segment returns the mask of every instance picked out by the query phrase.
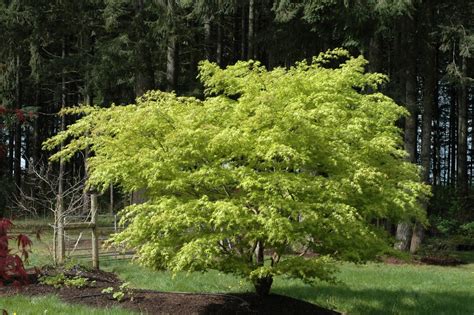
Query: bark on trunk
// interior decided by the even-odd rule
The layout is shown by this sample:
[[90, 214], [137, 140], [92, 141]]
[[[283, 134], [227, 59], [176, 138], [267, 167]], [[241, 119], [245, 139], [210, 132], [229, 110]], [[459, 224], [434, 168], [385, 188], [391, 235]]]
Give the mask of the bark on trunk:
[[248, 54], [247, 58], [250, 59], [254, 59], [255, 57], [254, 45], [255, 29], [255, 0], [249, 0], [248, 21]]
[[222, 18], [220, 17], [218, 18], [217, 31], [217, 38], [216, 57], [216, 61], [219, 66], [222, 66], [223, 50], [223, 41]]
[[170, 91], [176, 90], [177, 84], [178, 73], [177, 72], [177, 60], [178, 56], [177, 37], [175, 34], [171, 34], [168, 39], [167, 58], [167, 90]]
[[[433, 109], [433, 105], [435, 102], [435, 97], [437, 76], [436, 65], [436, 48], [429, 43], [425, 47], [426, 50], [425, 55], [426, 57], [424, 66], [423, 103], [422, 130], [421, 149], [422, 179], [426, 184], [430, 184], [431, 158], [431, 141], [432, 131]], [[410, 245], [410, 252], [415, 253], [419, 248], [423, 240], [424, 232], [424, 227], [419, 223], [415, 223]], [[424, 208], [428, 210], [428, 204], [423, 204]]]
[[[17, 119], [15, 124], [14, 151], [15, 158], [14, 159], [14, 180], [16, 187], [17, 194], [21, 188], [21, 155], [22, 133], [21, 122]], [[17, 110], [21, 110], [21, 95], [20, 66], [20, 57], [21, 56], [17, 55], [16, 60], [16, 87], [15, 96], [16, 100], [15, 101]]]
[[13, 179], [14, 173], [14, 147], [15, 149], [14, 142], [15, 138], [14, 135], [15, 131], [13, 126], [10, 126], [9, 130], [9, 134], [8, 141], [9, 142], [8, 149], [8, 164], [9, 176], [12, 180]]
[[413, 233], [411, 238], [410, 247], [410, 252], [415, 254], [418, 250], [423, 240], [424, 234], [424, 227], [419, 223], [415, 223], [414, 227], [413, 228]]
[[[56, 221], [57, 231], [56, 262], [63, 265], [65, 256], [65, 247], [64, 224], [64, 173], [65, 163], [63, 158], [60, 158], [59, 164], [58, 185], [57, 201], [56, 210]], [[66, 85], [65, 72], [64, 69], [61, 78], [61, 109], [64, 109], [66, 106]], [[66, 55], [66, 44], [63, 38], [62, 49], [62, 55], [63, 63]], [[61, 116], [60, 128], [61, 132], [65, 130], [65, 117]], [[60, 150], [62, 151], [64, 147], [63, 141], [60, 146]]]
[[149, 47], [144, 39], [146, 33], [143, 16], [144, 4], [144, 0], [138, 0], [135, 4], [135, 22], [137, 31], [135, 35], [135, 40], [136, 44], [135, 48], [135, 52], [137, 59], [135, 78], [135, 95], [140, 96], [149, 90], [153, 89], [155, 85], [154, 71], [152, 59]]
[[[457, 151], [457, 179], [456, 183], [459, 201], [461, 205], [464, 204], [468, 191], [467, 168], [467, 115], [468, 109], [466, 87], [464, 83], [461, 83], [458, 88], [457, 95], [458, 117], [457, 134], [458, 132]], [[462, 57], [461, 66], [461, 70], [464, 77], [466, 76], [466, 59]]]
[[382, 58], [381, 41], [381, 37], [379, 34], [375, 34], [371, 37], [369, 45], [369, 72], [382, 72]]
[[451, 89], [450, 106], [450, 111], [449, 126], [450, 124], [449, 133], [449, 144], [450, 142], [449, 151], [449, 156], [448, 154], [449, 161], [449, 165], [448, 180], [451, 186], [454, 186], [456, 179], [456, 146], [457, 148], [456, 141], [457, 137], [456, 132], [457, 134], [456, 107], [456, 92], [454, 88]]
[[99, 244], [98, 242], [97, 223], [98, 206], [97, 199], [97, 194], [92, 192], [91, 197], [91, 222], [93, 227], [92, 228], [91, 234], [92, 250], [92, 264], [94, 269], [99, 269]]
[[[256, 279], [253, 281], [256, 292], [259, 296], [266, 296], [269, 294], [270, 290], [273, 280], [272, 276], [264, 276], [266, 277], [261, 277]], [[263, 241], [258, 240], [255, 249], [256, 266], [263, 266], [264, 264], [264, 245]]]
[[436, 52], [433, 46], [429, 45], [427, 49], [425, 71], [425, 75], [423, 89], [423, 105], [421, 151], [421, 162], [423, 169], [422, 178], [425, 183], [430, 183], [431, 156], [431, 136], [432, 132], [433, 110], [435, 99], [437, 77], [436, 68]]
[[242, 1], [241, 20], [241, 59], [244, 60], [247, 58], [247, 30], [247, 21], [246, 17], [247, 13], [246, 5], [246, 1]]
[[[405, 27], [408, 27], [403, 40], [406, 53], [406, 60], [407, 62], [405, 72], [405, 103], [410, 115], [405, 118], [405, 122], [404, 145], [405, 149], [408, 153], [409, 162], [416, 163], [417, 117], [417, 97], [416, 90], [417, 86], [416, 73], [415, 32], [414, 31], [415, 27], [413, 18], [407, 18], [405, 21]], [[410, 222], [401, 222], [397, 227], [395, 248], [405, 251], [409, 249], [412, 231]]]
[[270, 275], [266, 277], [258, 278], [254, 281], [254, 285], [257, 295], [264, 297], [269, 295], [272, 283], [273, 283], [273, 279]]
[[404, 222], [402, 222], [397, 225], [396, 235], [396, 239], [397, 241], [395, 244], [394, 248], [399, 250], [402, 251], [408, 251], [411, 239], [412, 233], [412, 228], [410, 223]]
[[211, 46], [212, 48], [211, 41], [211, 19], [210, 17], [206, 17], [204, 23], [204, 39], [205, 45], [206, 59], [211, 61], [212, 55], [211, 50], [212, 52]]

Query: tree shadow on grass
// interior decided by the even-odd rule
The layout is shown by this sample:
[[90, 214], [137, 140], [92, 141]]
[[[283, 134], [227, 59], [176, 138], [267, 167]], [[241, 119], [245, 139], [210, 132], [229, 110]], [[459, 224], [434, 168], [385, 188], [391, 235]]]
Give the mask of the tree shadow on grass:
[[451, 292], [422, 292], [394, 289], [370, 289], [366, 288], [358, 290], [344, 285], [328, 286], [330, 285], [313, 287], [302, 284], [280, 288], [275, 288], [274, 293], [296, 297], [317, 303], [316, 300], [321, 301], [327, 301], [329, 308], [335, 308], [334, 305], [339, 305], [338, 310], [350, 314], [424, 314], [435, 315], [444, 314], [450, 315], [461, 314], [474, 314], [474, 292], [463, 291]]

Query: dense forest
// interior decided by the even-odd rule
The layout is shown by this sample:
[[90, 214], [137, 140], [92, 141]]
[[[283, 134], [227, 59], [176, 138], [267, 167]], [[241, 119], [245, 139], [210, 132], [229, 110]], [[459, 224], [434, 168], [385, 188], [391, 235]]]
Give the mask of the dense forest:
[[[208, 59], [223, 67], [239, 60], [258, 60], [269, 69], [290, 65], [336, 47], [344, 47], [354, 55], [362, 54], [369, 60], [368, 71], [387, 74], [391, 80], [382, 89], [411, 114], [398, 124], [404, 131], [404, 144], [410, 161], [421, 166], [423, 180], [432, 185], [432, 198], [426, 206], [431, 224], [429, 234], [449, 231], [474, 220], [474, 57], [474, 2], [463, 0], [314, 0], [302, 1], [280, 0], [130, 0], [86, 0], [82, 1], [2, 0], [0, 6], [0, 208], [3, 215], [19, 216], [14, 196], [27, 191], [34, 196], [33, 169], [47, 166], [50, 153], [42, 150], [42, 143], [72, 122], [78, 117], [56, 115], [61, 109], [81, 104], [93, 104], [104, 107], [132, 103], [148, 90], [157, 89], [175, 92], [179, 95], [202, 97], [203, 89], [197, 77], [197, 66], [201, 60]], [[400, 240], [399, 249], [416, 249], [424, 230], [417, 222], [400, 223], [397, 228], [392, 222], [383, 222]], [[70, 180], [87, 176], [84, 164], [85, 151], [70, 162], [51, 164], [52, 173]], [[114, 192], [103, 198], [107, 204], [109, 199], [127, 199]]]

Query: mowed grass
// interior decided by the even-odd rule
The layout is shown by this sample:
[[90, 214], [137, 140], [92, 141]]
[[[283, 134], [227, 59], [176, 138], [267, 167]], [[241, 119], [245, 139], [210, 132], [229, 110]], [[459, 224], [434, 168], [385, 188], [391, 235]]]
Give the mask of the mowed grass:
[[0, 311], [3, 309], [11, 315], [15, 313], [18, 315], [47, 315], [51, 314], [72, 315], [127, 315], [134, 313], [130, 311], [117, 308], [101, 309], [96, 309], [81, 305], [73, 305], [62, 302], [57, 296], [27, 297], [18, 295], [10, 297], [0, 297]]
[[[304, 300], [349, 314], [457, 314], [474, 314], [474, 252], [460, 252], [452, 254], [471, 263], [455, 267], [445, 267], [406, 265], [390, 265], [375, 263], [364, 265], [342, 264], [338, 276], [341, 283], [335, 284], [319, 283], [313, 286], [308, 285], [298, 280], [277, 277], [273, 283], [272, 292]], [[213, 271], [205, 273], [179, 273], [173, 277], [170, 273], [154, 271], [137, 265], [127, 260], [109, 260], [101, 260], [101, 267], [105, 270], [116, 272], [125, 281], [130, 282], [133, 287], [163, 291], [198, 292], [217, 292], [224, 293], [253, 291], [252, 285], [237, 277]], [[28, 298], [18, 296], [14, 297], [0, 297], [0, 307], [14, 311], [18, 314], [43, 314], [46, 309], [48, 314], [130, 314], [130, 311], [89, 309], [83, 306], [69, 305], [59, 301], [57, 297]], [[35, 240], [30, 264], [38, 266], [52, 262], [48, 252], [49, 235], [44, 235], [42, 241]]]
[[[419, 266], [413, 265], [389, 265], [372, 263], [365, 265], [342, 264], [338, 277], [340, 284], [332, 284], [322, 283], [312, 286], [305, 284], [300, 281], [281, 277], [275, 279], [272, 292], [308, 301], [322, 306], [351, 314], [456, 314], [474, 314], [474, 264], [452, 267]], [[123, 280], [130, 282], [133, 287], [167, 291], [206, 292], [240, 292], [251, 291], [252, 287], [246, 282], [236, 277], [214, 271], [206, 273], [180, 273], [173, 277], [169, 272], [158, 272], [123, 261], [111, 261], [103, 265], [104, 269], [117, 272]]]

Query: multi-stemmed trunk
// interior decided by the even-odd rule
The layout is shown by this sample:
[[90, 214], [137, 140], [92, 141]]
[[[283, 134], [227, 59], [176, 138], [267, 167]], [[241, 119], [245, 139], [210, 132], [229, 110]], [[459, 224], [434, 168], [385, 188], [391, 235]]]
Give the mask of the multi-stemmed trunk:
[[[257, 294], [260, 296], [265, 296], [269, 295], [270, 289], [273, 282], [273, 277], [270, 275], [266, 275], [268, 276], [265, 276], [254, 279], [253, 283]], [[264, 264], [264, 242], [260, 240], [259, 239], [256, 243], [255, 250], [255, 262], [257, 266], [263, 266]]]

